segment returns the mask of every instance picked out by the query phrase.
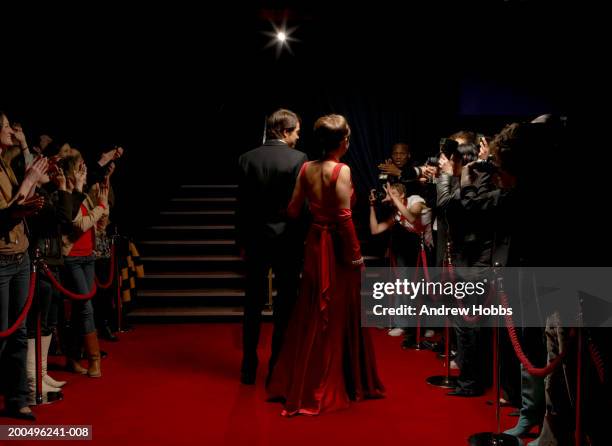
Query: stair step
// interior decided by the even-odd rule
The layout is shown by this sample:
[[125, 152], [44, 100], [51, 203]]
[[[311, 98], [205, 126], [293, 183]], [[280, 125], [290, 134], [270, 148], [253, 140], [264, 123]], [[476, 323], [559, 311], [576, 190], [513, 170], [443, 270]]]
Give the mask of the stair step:
[[204, 223], [211, 225], [218, 224], [233, 224], [236, 220], [236, 214], [235, 210], [170, 210], [160, 212], [158, 219], [155, 224], [162, 225], [196, 225]]
[[244, 289], [220, 289], [209, 288], [205, 289], [161, 290], [138, 290], [138, 298], [153, 298], [192, 297], [196, 298], [217, 297], [244, 297], [245, 293]]
[[234, 225], [159, 225], [147, 228], [153, 230], [235, 230], [236, 226]]
[[206, 210], [202, 211], [164, 211], [160, 212], [161, 215], [184, 216], [198, 216], [203, 215], [207, 216], [228, 215], [234, 215], [237, 213], [233, 210]]
[[187, 202], [191, 203], [195, 202], [202, 203], [218, 203], [237, 202], [237, 197], [177, 197], [172, 199], [169, 201], [176, 202]]
[[210, 279], [241, 279], [245, 278], [245, 274], [239, 272], [227, 271], [222, 272], [218, 271], [202, 271], [198, 272], [173, 272], [145, 273], [144, 279], [199, 279], [203, 278]]
[[220, 243], [214, 243], [218, 240], [148, 240], [139, 242], [138, 243], [141, 255], [145, 257], [162, 256], [204, 256], [235, 255], [239, 254], [239, 250], [235, 241], [231, 240], [219, 240]]
[[219, 239], [221, 240], [149, 240], [139, 241], [138, 243], [142, 245], [228, 245], [232, 246], [237, 244], [235, 240], [225, 240]]
[[212, 255], [173, 255], [147, 255], [141, 257], [146, 273], [174, 272], [190, 272], [213, 271], [235, 271], [240, 272], [245, 268], [245, 264], [241, 257], [237, 255]]
[[[137, 308], [131, 311], [128, 315], [129, 318], [166, 318], [212, 317], [232, 317], [239, 318], [243, 316], [243, 306], [210, 307], [206, 306], [195, 306], [186, 308], [168, 307]], [[267, 317], [272, 315], [272, 310], [264, 310], [262, 314]]]
[[180, 188], [185, 189], [237, 189], [239, 185], [235, 184], [203, 184], [205, 185], [199, 184], [189, 184], [185, 185], [181, 185]]
[[185, 225], [159, 225], [148, 227], [143, 233], [142, 239], [147, 240], [184, 240], [188, 241], [193, 240], [214, 240], [212, 239], [231, 240], [236, 238], [236, 226], [233, 224]]
[[227, 255], [211, 255], [209, 256], [151, 256], [141, 257], [141, 261], [152, 262], [219, 262], [233, 262], [242, 261], [242, 258], [239, 256]]

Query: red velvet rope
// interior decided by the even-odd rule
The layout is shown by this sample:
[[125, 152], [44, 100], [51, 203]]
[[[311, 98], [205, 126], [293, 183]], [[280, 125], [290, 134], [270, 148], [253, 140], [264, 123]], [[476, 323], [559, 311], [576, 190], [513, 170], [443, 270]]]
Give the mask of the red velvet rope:
[[57, 280], [51, 271], [50, 272], [46, 266], [43, 267], [43, 271], [48, 278], [56, 289], [71, 299], [76, 300], [86, 300], [90, 299], [95, 295], [97, 291], [97, 286], [94, 280], [93, 286], [91, 291], [86, 294], [77, 294], [70, 291], [63, 287]]
[[[530, 361], [525, 354], [520, 344], [512, 318], [512, 316], [507, 314], [505, 317], [506, 327], [513, 347], [518, 358], [527, 371], [533, 376], [540, 377], [544, 377], [552, 373], [556, 369], [567, 354], [567, 349], [562, 352], [551, 362], [542, 368], [536, 368]], [[504, 308], [508, 308], [508, 303], [507, 296], [503, 291], [500, 295], [500, 302]]]
[[95, 277], [95, 282], [98, 288], [107, 289], [111, 286], [114, 281], [115, 271], [115, 244], [112, 244], [111, 249], [110, 265], [110, 269], [109, 278], [107, 282], [101, 283], [97, 277]]
[[594, 365], [600, 382], [603, 384], [605, 380], [605, 368], [603, 358], [600, 352], [591, 340], [588, 344], [590, 355]]
[[27, 299], [23, 309], [20, 315], [12, 326], [4, 332], [0, 332], [0, 338], [5, 338], [11, 336], [21, 325], [25, 319], [32, 305], [33, 299], [35, 293], [37, 273], [36, 271], [32, 271], [30, 278], [29, 291]]

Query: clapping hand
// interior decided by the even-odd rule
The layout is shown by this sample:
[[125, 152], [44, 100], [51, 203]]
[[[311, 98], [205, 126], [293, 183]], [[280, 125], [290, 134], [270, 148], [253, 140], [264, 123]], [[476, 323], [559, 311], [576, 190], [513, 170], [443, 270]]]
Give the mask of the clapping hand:
[[401, 176], [401, 169], [396, 166], [391, 159], [387, 159], [384, 163], [379, 164], [378, 167], [381, 172], [386, 174], [391, 175], [398, 177]]
[[27, 199], [26, 200], [24, 194], [20, 194], [11, 204], [8, 209], [10, 213], [11, 218], [15, 219], [19, 219], [33, 215], [37, 213], [43, 207], [44, 203], [44, 198], [38, 195], [35, 195]]
[[119, 159], [123, 154], [125, 150], [121, 147], [117, 147], [115, 148], [102, 154], [100, 158], [99, 163], [101, 166], [105, 166], [107, 164], [111, 161]]

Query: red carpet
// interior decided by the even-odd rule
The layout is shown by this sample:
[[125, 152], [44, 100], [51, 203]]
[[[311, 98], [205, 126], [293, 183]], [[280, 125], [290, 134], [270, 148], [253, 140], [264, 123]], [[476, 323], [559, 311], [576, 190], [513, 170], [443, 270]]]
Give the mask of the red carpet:
[[[448, 397], [445, 390], [431, 387], [424, 382], [426, 377], [443, 372], [441, 362], [429, 351], [401, 351], [399, 338], [388, 337], [385, 331], [374, 331], [380, 373], [389, 393], [386, 399], [354, 403], [349, 410], [315, 417], [299, 417], [287, 419], [280, 416], [281, 404], [265, 402], [263, 383], [265, 368], [260, 368], [257, 386], [242, 386], [238, 380], [240, 357], [240, 324], [203, 324], [173, 325], [137, 325], [134, 331], [122, 335], [120, 343], [104, 343], [103, 348], [109, 352], [109, 358], [103, 361], [103, 378], [94, 379], [53, 371], [53, 377], [71, 380], [65, 388], [65, 400], [54, 405], [34, 408], [38, 416], [37, 425], [76, 424], [93, 425], [93, 445], [277, 445], [281, 446], [370, 445], [465, 445], [469, 434], [494, 429], [494, 408], [486, 404], [487, 397], [466, 399]], [[267, 324], [263, 331], [260, 362], [267, 364], [271, 327]], [[504, 409], [502, 428], [511, 427], [517, 419], [505, 416], [509, 410]], [[12, 419], [0, 418], [1, 424], [13, 424]], [[31, 441], [15, 444], [40, 444]]]

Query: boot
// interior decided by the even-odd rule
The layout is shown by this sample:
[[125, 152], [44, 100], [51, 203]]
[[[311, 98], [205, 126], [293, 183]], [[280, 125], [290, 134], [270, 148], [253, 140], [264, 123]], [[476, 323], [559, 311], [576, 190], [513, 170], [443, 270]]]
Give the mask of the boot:
[[94, 378], [98, 378], [102, 376], [101, 369], [101, 358], [97, 334], [95, 331], [84, 336], [84, 342], [85, 350], [89, 363], [87, 373], [88, 376]]
[[51, 377], [47, 373], [47, 365], [48, 355], [52, 334], [47, 336], [42, 336], [41, 339], [42, 353], [41, 351], [42, 361], [42, 375], [43, 383], [56, 388], [61, 388], [68, 382], [64, 381], [57, 381]]
[[119, 339], [112, 330], [110, 326], [107, 321], [103, 321], [102, 327], [100, 330], [100, 334], [102, 338], [112, 342], [116, 342], [120, 340]]
[[521, 364], [521, 400], [520, 417], [515, 427], [504, 432], [504, 433], [518, 437], [526, 435], [536, 426], [540, 425], [543, 420], [545, 409], [544, 382], [544, 378], [532, 376]]
[[82, 374], [82, 375], [87, 374], [87, 369], [83, 367], [80, 363], [80, 355], [79, 336], [72, 330], [70, 330], [67, 343], [66, 370], [73, 373]]
[[[31, 401], [35, 401], [36, 383], [36, 364], [35, 343], [35, 339], [28, 339], [27, 356], [26, 369], [27, 373], [28, 387]], [[61, 389], [48, 385], [43, 379], [42, 386], [42, 393], [59, 392]]]
[[60, 339], [59, 331], [57, 327], [51, 328], [52, 332], [50, 346], [49, 351], [49, 355], [54, 356], [64, 356], [64, 352], [62, 348], [62, 341], [63, 337]]
[[504, 433], [510, 435], [517, 437], [521, 437], [528, 434], [534, 427], [540, 424], [532, 421], [525, 417], [521, 416], [518, 421], [515, 427], [505, 431]]

